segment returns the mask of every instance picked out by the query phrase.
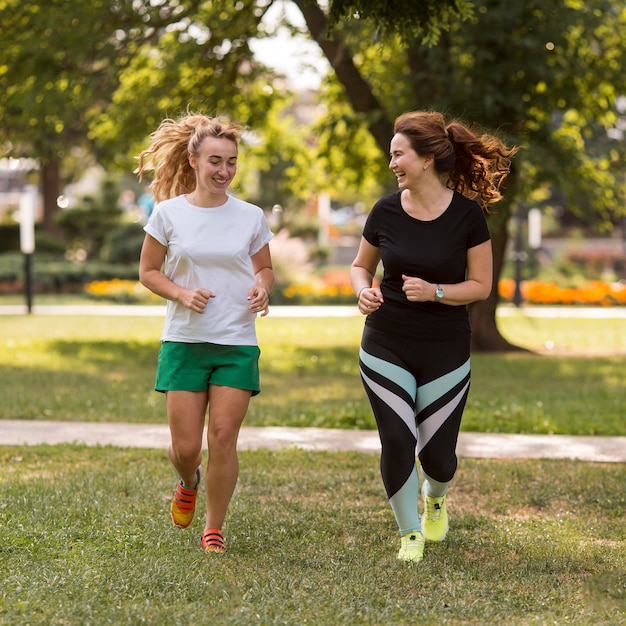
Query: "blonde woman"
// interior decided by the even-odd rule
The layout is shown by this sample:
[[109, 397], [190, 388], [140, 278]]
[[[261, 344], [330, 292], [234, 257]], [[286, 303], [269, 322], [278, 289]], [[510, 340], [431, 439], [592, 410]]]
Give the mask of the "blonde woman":
[[238, 478], [239, 468], [237, 449], [238, 434], [252, 397], [260, 392], [255, 318], [268, 314], [269, 295], [274, 281], [269, 245], [272, 235], [262, 210], [227, 193], [237, 170], [238, 148], [243, 128], [226, 118], [189, 115], [177, 120], [165, 120], [153, 134], [151, 145], [139, 155], [138, 175], [153, 171], [151, 190], [157, 203], [145, 227], [146, 234], [140, 257], [139, 279], [148, 289], [167, 300], [166, 316], [158, 360], [155, 389], [165, 394], [171, 441], [169, 457], [179, 476], [171, 504], [171, 518], [175, 526], [186, 528], [192, 523], [200, 484], [203, 430], [208, 409], [207, 445], [208, 457], [204, 479], [206, 498], [206, 519], [200, 542], [203, 550], [220, 553], [226, 549], [222, 528]]

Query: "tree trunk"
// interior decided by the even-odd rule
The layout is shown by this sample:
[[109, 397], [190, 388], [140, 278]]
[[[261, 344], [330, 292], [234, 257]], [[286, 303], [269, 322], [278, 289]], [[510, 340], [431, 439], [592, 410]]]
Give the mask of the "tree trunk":
[[493, 288], [488, 300], [476, 302], [468, 306], [472, 331], [471, 344], [471, 350], [475, 352], [492, 352], [521, 351], [525, 349], [512, 344], [503, 337], [497, 327], [496, 318], [496, 311], [499, 298], [498, 293], [498, 282], [504, 262], [508, 235], [505, 220], [499, 220], [499, 226], [491, 232], [493, 253]]
[[59, 230], [56, 225], [55, 220], [55, 216], [59, 209], [57, 202], [60, 192], [60, 164], [58, 159], [54, 159], [44, 163], [41, 172], [41, 190], [43, 198], [43, 220], [42, 227], [45, 232], [52, 234], [58, 234]]
[[[355, 112], [367, 114], [370, 120], [369, 129], [384, 155], [388, 155], [389, 143], [393, 134], [393, 124], [388, 118], [385, 111], [354, 63], [350, 51], [339, 36], [335, 35], [332, 40], [328, 38], [328, 18], [316, 2], [309, 0], [293, 0], [302, 13], [311, 35], [318, 44], [334, 70], [338, 79], [343, 86]], [[500, 351], [518, 351], [523, 349], [508, 342], [499, 332], [496, 322], [496, 310], [498, 302], [498, 294], [497, 285], [503, 265], [507, 240], [506, 219], [502, 219], [492, 226], [492, 239], [494, 262], [494, 287], [490, 296], [486, 301], [475, 303], [469, 306], [470, 321], [472, 325], [472, 350], [481, 352]], [[413, 74], [417, 73], [419, 62], [425, 63], [424, 52], [414, 48], [409, 60]], [[440, 85], [435, 83], [426, 86], [427, 92], [433, 97]], [[421, 91], [415, 102], [425, 95]], [[507, 214], [507, 209], [503, 208], [503, 214]]]
[[341, 38], [336, 34], [331, 41], [328, 37], [328, 18], [316, 2], [309, 0], [293, 0], [302, 13], [310, 33], [328, 60], [344, 88], [352, 106], [355, 112], [367, 114], [369, 120], [368, 128], [384, 155], [388, 154], [390, 141], [393, 133], [393, 125], [388, 118], [385, 111], [358, 69], [354, 64], [351, 53]]

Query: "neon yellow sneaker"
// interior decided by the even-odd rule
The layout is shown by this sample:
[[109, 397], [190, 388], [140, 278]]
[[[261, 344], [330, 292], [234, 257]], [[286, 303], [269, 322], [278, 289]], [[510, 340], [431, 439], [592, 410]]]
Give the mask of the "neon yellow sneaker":
[[433, 542], [439, 542], [444, 540], [448, 531], [448, 518], [445, 500], [447, 496], [436, 498], [427, 495], [426, 484], [425, 482], [422, 488], [422, 493], [424, 501], [424, 512], [421, 520], [422, 532], [426, 541]]
[[179, 527], [186, 528], [190, 525], [194, 517], [198, 487], [200, 483], [200, 467], [196, 471], [196, 476], [197, 480], [194, 489], [189, 489], [183, 485], [182, 479], [179, 479], [171, 501], [171, 517], [173, 524]]
[[401, 547], [397, 556], [398, 559], [409, 562], [420, 562], [423, 558], [425, 541], [423, 535], [418, 531], [413, 531], [401, 536]]

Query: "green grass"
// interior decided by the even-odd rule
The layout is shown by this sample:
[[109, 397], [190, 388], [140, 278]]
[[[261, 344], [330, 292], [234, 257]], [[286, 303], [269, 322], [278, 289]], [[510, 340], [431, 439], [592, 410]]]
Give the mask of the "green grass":
[[[448, 500], [452, 527], [446, 542], [427, 546], [424, 561], [418, 565], [397, 562], [398, 536], [382, 485], [376, 455], [289, 450], [241, 452], [241, 476], [224, 529], [230, 550], [224, 555], [206, 555], [197, 546], [203, 521], [201, 512], [188, 531], [172, 528], [167, 511], [175, 477], [165, 451], [62, 445], [0, 448], [0, 623], [33, 626], [99, 626], [103, 624], [200, 625], [470, 625], [625, 624], [626, 616], [625, 465], [558, 461], [460, 460], [459, 471]], [[0, 318], [0, 418], [164, 422], [163, 398], [151, 390], [162, 319], [148, 318], [19, 316]], [[500, 320], [503, 333], [527, 347], [540, 350], [551, 340], [558, 355], [475, 355], [473, 384], [464, 424], [464, 430], [624, 435], [625, 389], [623, 320], [538, 320], [519, 316]], [[356, 362], [362, 318], [327, 319], [261, 319], [258, 326], [262, 352], [263, 393], [254, 399], [246, 424], [374, 428], [360, 382]]]
[[[0, 317], [0, 379], [4, 391], [0, 411], [0, 419], [54, 420], [159, 423], [164, 422], [164, 398], [152, 390], [162, 318], [35, 316]], [[498, 321], [506, 337], [541, 354], [477, 354], [473, 356], [473, 382], [463, 424], [464, 431], [523, 433], [549, 433], [626, 435], [626, 381], [624, 320], [552, 319], [528, 318], [521, 314]], [[358, 375], [358, 348], [363, 321], [362, 317], [313, 319], [261, 318], [257, 325], [261, 349], [262, 393], [252, 401], [246, 426], [306, 426], [369, 429], [376, 427]], [[554, 355], [544, 349], [547, 342], [555, 344]]]
[[291, 450], [242, 452], [240, 480], [224, 530], [230, 550], [224, 555], [206, 555], [198, 547], [202, 515], [185, 531], [170, 526], [167, 504], [175, 478], [164, 451], [65, 446], [0, 447], [0, 576], [0, 623], [55, 626], [118, 624], [219, 625], [282, 624], [346, 625], [573, 624], [587, 626], [624, 624], [626, 604], [626, 545], [624, 531], [626, 466], [568, 461], [498, 461], [462, 459], [449, 502], [452, 529], [443, 544], [427, 544], [424, 561], [418, 565], [402, 563], [395, 558], [399, 544], [394, 521], [384, 495], [376, 455]]

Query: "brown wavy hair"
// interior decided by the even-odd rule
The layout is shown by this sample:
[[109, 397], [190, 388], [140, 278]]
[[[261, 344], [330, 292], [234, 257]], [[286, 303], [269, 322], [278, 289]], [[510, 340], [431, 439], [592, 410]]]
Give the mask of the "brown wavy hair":
[[510, 171], [510, 160], [518, 150], [518, 147], [509, 148], [497, 137], [487, 134], [478, 134], [459, 121], [454, 120], [446, 125], [444, 116], [437, 112], [415, 111], [405, 113], [396, 119], [394, 125], [394, 133], [400, 133], [407, 137], [413, 150], [422, 157], [432, 156], [434, 160], [434, 167], [439, 174], [447, 176], [446, 186], [478, 201], [484, 209], [501, 199], [500, 186]]
[[167, 119], [163, 120], [156, 131], [151, 134], [151, 145], [138, 156], [138, 166], [135, 171], [141, 180], [145, 172], [153, 170], [154, 176], [149, 188], [157, 202], [186, 193], [190, 193], [195, 189], [196, 181], [195, 172], [189, 162], [189, 154], [197, 155], [203, 142], [207, 137], [224, 138], [234, 142], [238, 146], [244, 127], [223, 116], [211, 118], [200, 114], [189, 114], [178, 120]]

